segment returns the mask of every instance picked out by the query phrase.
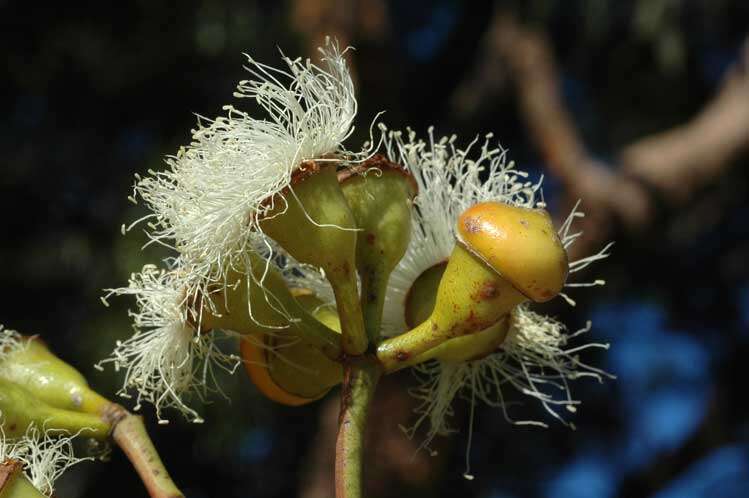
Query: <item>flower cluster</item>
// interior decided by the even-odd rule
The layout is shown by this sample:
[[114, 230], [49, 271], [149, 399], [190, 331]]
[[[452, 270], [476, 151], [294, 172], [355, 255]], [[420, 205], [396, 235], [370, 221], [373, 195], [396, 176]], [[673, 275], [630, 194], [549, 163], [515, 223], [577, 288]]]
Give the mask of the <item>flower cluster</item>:
[[138, 409], [142, 400], [154, 403], [162, 423], [161, 409], [171, 406], [198, 423], [203, 419], [184, 401], [189, 393], [201, 394], [218, 385], [212, 377], [215, 365], [234, 371], [238, 357], [224, 354], [214, 345], [215, 334], [200, 334], [201, 308], [214, 306], [208, 296], [218, 288], [230, 285], [227, 275], [234, 270], [246, 271], [252, 264], [246, 254], [261, 247], [270, 255], [275, 247], [263, 234], [258, 222], [295, 192], [290, 187], [293, 172], [306, 160], [337, 162], [344, 156], [351, 161], [361, 155], [343, 150], [342, 142], [350, 135], [357, 108], [352, 80], [337, 44], [329, 40], [321, 51], [323, 67], [299, 59], [283, 58], [288, 67], [286, 71], [267, 66], [248, 56], [248, 70], [255, 79], [239, 82], [235, 97], [253, 99], [266, 114], [260, 118], [226, 105], [226, 115], [212, 120], [200, 118], [190, 144], [166, 159], [167, 170], [150, 172], [145, 178], [137, 174], [132, 202], [142, 199], [153, 213], [124, 228], [124, 232], [145, 221], [152, 241], [175, 249], [179, 256], [165, 263], [165, 270], [149, 264], [132, 276], [128, 287], [109, 290], [110, 295], [135, 295], [138, 308], [132, 312], [135, 334], [130, 339], [118, 342], [112, 356], [99, 364], [110, 363], [126, 373], [121, 395], [135, 389]]
[[[387, 336], [396, 336], [408, 330], [405, 311], [407, 296], [417, 278], [431, 268], [447, 261], [456, 243], [456, 220], [461, 212], [477, 203], [490, 200], [527, 208], [545, 208], [540, 182], [529, 182], [527, 173], [516, 168], [513, 162], [507, 162], [505, 148], [490, 146], [492, 135], [487, 135], [482, 142], [477, 138], [463, 149], [456, 147], [456, 136], [435, 138], [433, 128], [428, 129], [427, 141], [419, 139], [413, 130], [391, 131], [381, 124], [385, 152], [390, 160], [403, 165], [413, 176], [419, 187], [412, 215], [413, 228], [407, 252], [391, 275], [385, 301], [382, 333]], [[520, 305], [511, 314], [509, 331], [500, 349], [478, 360], [456, 363], [434, 360], [416, 366], [414, 370], [421, 383], [411, 394], [419, 401], [417, 421], [406, 431], [412, 437], [425, 421], [429, 423], [423, 445], [427, 446], [434, 437], [452, 432], [450, 421], [453, 411], [453, 401], [457, 396], [468, 400], [472, 407], [478, 401], [500, 409], [505, 419], [519, 425], [547, 426], [543, 421], [512, 419], [508, 413], [502, 387], [510, 387], [541, 402], [545, 410], [555, 418], [572, 427], [555, 408], [560, 406], [573, 413], [579, 403], [572, 398], [568, 381], [591, 376], [599, 381], [611, 375], [580, 361], [579, 353], [588, 348], [608, 349], [608, 344], [588, 343], [573, 346], [569, 342], [590, 330], [590, 324], [574, 333], [567, 333], [564, 325], [553, 319], [531, 311], [528, 305]], [[313, 289], [320, 295], [329, 295], [324, 280], [308, 268], [295, 266], [296, 284]], [[575, 219], [584, 216], [576, 206], [559, 229], [560, 239], [566, 250], [581, 234], [571, 231]], [[570, 263], [570, 274], [575, 273], [608, 256], [609, 244], [596, 254]], [[569, 288], [603, 285], [603, 280], [589, 282], [569, 282], [564, 285]], [[563, 292], [562, 297], [572, 305], [576, 303]]]
[[[152, 241], [171, 247], [178, 253], [163, 270], [149, 265], [131, 278], [129, 287], [111, 290], [110, 295], [135, 295], [139, 310], [133, 313], [136, 334], [118, 344], [111, 358], [104, 361], [125, 372], [124, 392], [135, 388], [138, 406], [142, 400], [155, 404], [160, 417], [162, 408], [174, 407], [197, 422], [201, 418], [183, 399], [188, 392], [200, 395], [218, 386], [213, 375], [216, 366], [233, 372], [239, 358], [219, 351], [214, 344], [215, 334], [203, 330], [205, 315], [219, 316], [241, 294], [246, 314], [262, 329], [284, 328], [272, 321], [263, 324], [252, 315], [256, 306], [270, 306], [290, 322], [296, 321], [264, 282], [271, 272], [278, 271], [289, 288], [304, 288], [323, 303], [337, 302], [345, 285], [336, 288], [322, 267], [295, 259], [288, 250], [264, 233], [264, 223], [282, 215], [296, 202], [314, 227], [324, 226], [311, 217], [295, 191], [294, 177], [309, 163], [333, 163], [344, 168], [369, 158], [377, 147], [390, 163], [399, 164], [419, 189], [411, 210], [411, 237], [405, 254], [390, 276], [384, 298], [381, 333], [395, 338], [414, 326], [406, 321], [407, 297], [418, 277], [448, 260], [456, 246], [456, 219], [470, 207], [488, 201], [526, 209], [545, 208], [540, 182], [530, 182], [527, 174], [506, 159], [506, 150], [491, 144], [491, 134], [460, 149], [456, 137], [435, 138], [432, 128], [424, 141], [411, 130], [391, 131], [381, 124], [382, 138], [378, 146], [366, 146], [357, 154], [346, 150], [342, 144], [352, 132], [357, 106], [352, 82], [341, 51], [330, 41], [322, 51], [323, 68], [299, 59], [283, 58], [289, 69], [277, 70], [248, 57], [251, 80], [240, 82], [235, 97], [253, 99], [265, 113], [261, 119], [227, 105], [227, 115], [212, 120], [201, 118], [189, 144], [167, 159], [168, 169], [137, 178], [133, 200], [143, 199], [152, 212], [145, 220]], [[578, 403], [571, 397], [568, 381], [585, 376], [600, 379], [607, 374], [582, 362], [578, 353], [589, 348], [607, 348], [604, 344], [573, 345], [569, 342], [591, 327], [569, 334], [558, 321], [538, 314], [522, 303], [507, 315], [508, 334], [499, 348], [476, 359], [460, 362], [431, 360], [415, 367], [423, 383], [413, 393], [421, 402], [412, 432], [429, 420], [426, 444], [436, 435], [449, 432], [453, 398], [460, 397], [499, 408], [510, 422], [502, 387], [511, 387], [539, 401], [551, 415], [563, 421], [558, 408], [574, 411]], [[568, 248], [580, 234], [571, 232], [574, 219], [583, 215], [575, 208], [553, 239]], [[608, 246], [595, 255], [568, 264], [572, 274], [607, 256]], [[341, 328], [358, 326], [339, 307]], [[586, 283], [566, 283], [567, 287], [601, 285], [602, 280]], [[538, 421], [513, 421], [519, 424], [545, 425]], [[266, 266], [257, 272], [258, 260]], [[561, 297], [574, 304], [564, 292]]]
[[136, 391], [136, 410], [140, 409], [142, 400], [148, 401], [156, 407], [158, 417], [161, 423], [165, 423], [160, 410], [169, 407], [175, 408], [196, 422], [202, 421], [197, 412], [183, 401], [183, 395], [193, 392], [201, 397], [212, 386], [218, 386], [214, 376], [214, 367], [221, 367], [233, 373], [239, 362], [235, 355], [223, 353], [216, 345], [212, 337], [199, 334], [191, 323], [195, 323], [195, 318], [187, 305], [187, 277], [178, 267], [169, 271], [152, 265], [145, 265], [141, 272], [132, 274], [128, 288], [112, 289], [104, 301], [112, 295], [134, 295], [137, 302], [137, 311], [129, 312], [133, 319], [134, 335], [125, 341], [118, 342], [112, 356], [97, 364], [100, 369], [102, 364], [112, 363], [117, 371], [124, 370], [125, 380], [120, 394], [127, 397], [129, 388]]

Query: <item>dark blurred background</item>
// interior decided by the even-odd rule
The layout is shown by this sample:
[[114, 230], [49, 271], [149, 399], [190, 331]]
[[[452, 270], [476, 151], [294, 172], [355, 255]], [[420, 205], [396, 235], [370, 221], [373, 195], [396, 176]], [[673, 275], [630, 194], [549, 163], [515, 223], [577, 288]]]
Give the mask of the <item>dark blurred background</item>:
[[[587, 233], [574, 252], [586, 255], [615, 239], [614, 255], [584, 277], [607, 279], [608, 286], [574, 292], [578, 307], [557, 303], [543, 309], [576, 329], [592, 319], [591, 341], [612, 343], [610, 351], [584, 358], [619, 377], [603, 384], [582, 380], [571, 387], [583, 406], [573, 417], [575, 432], [549, 419], [532, 399], [512, 408], [514, 416], [539, 418], [551, 424], [548, 430], [511, 426], [495, 410], [477, 410], [471, 457], [472, 482], [463, 479], [468, 409], [458, 404], [455, 424], [461, 432], [437, 443], [438, 456], [416, 451], [420, 440], [408, 441], [397, 427], [408, 424], [413, 404], [402, 390], [413, 378], [407, 373], [385, 382], [377, 405], [367, 472], [372, 497], [473, 496], [487, 498], [564, 497], [736, 498], [749, 496], [749, 402], [745, 364], [749, 353], [749, 52], [749, 3], [743, 0], [388, 1], [384, 0], [213, 1], [84, 3], [62, 2], [53, 7], [0, 0], [0, 44], [3, 55], [0, 133], [0, 235], [0, 323], [28, 334], [40, 333], [59, 355], [83, 371], [98, 390], [113, 398], [120, 381], [110, 369], [102, 373], [92, 369], [130, 329], [125, 298], [106, 308], [98, 301], [105, 288], [125, 285], [129, 273], [164, 256], [157, 248], [139, 249], [147, 240], [138, 230], [122, 237], [119, 227], [144, 213], [127, 201], [135, 173], [163, 167], [163, 157], [188, 142], [197, 115], [217, 116], [244, 74], [242, 51], [270, 65], [280, 65], [278, 47], [291, 56], [314, 56], [314, 48], [328, 33], [357, 48], [351, 55], [361, 106], [352, 148], [366, 138], [370, 121], [381, 109], [390, 128], [410, 126], [423, 135], [429, 125], [467, 145], [476, 133], [494, 132], [513, 160], [537, 178], [544, 174], [546, 201], [561, 219], [578, 197], [589, 216], [581, 225]], [[304, 408], [286, 408], [261, 398], [242, 372], [222, 380], [230, 402], [217, 395], [202, 410], [207, 423], [191, 426], [174, 413], [170, 426], [156, 426], [152, 412], [144, 411], [167, 466], [189, 497], [330, 497], [331, 451], [338, 394]], [[59, 482], [59, 497], [146, 496], [124, 458], [115, 451], [107, 464], [82, 464]]]

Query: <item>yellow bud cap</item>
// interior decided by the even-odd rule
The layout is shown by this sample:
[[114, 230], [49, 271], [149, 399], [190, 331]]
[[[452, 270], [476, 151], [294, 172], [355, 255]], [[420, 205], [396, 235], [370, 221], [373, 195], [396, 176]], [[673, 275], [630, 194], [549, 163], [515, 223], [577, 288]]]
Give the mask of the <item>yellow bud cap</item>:
[[566, 280], [568, 272], [568, 263], [567, 254], [553, 226], [548, 212], [544, 210], [519, 207], [497, 202], [483, 202], [470, 207], [459, 216], [457, 228], [460, 243], [483, 260], [523, 295], [536, 302], [545, 302], [556, 296], [561, 290]]

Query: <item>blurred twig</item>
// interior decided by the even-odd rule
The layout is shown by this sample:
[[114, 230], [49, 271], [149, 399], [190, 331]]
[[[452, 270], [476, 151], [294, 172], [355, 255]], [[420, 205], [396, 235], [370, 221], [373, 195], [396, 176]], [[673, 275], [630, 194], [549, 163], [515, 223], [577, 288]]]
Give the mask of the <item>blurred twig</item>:
[[[638, 233], [649, 225], [655, 217], [658, 204], [651, 196], [654, 192], [672, 208], [688, 202], [700, 188], [716, 179], [749, 144], [749, 48], [745, 48], [739, 62], [729, 73], [715, 97], [689, 122], [670, 130], [642, 138], [620, 150], [618, 164], [613, 167], [599, 163], [588, 150], [561, 95], [558, 73], [551, 45], [544, 33], [523, 26], [513, 16], [497, 10], [484, 44], [485, 49], [490, 55], [483, 56], [474, 77], [484, 78], [484, 82], [465, 82], [460, 88], [473, 88], [479, 90], [472, 100], [483, 100], [492, 80], [486, 77], [499, 67], [498, 60], [502, 60], [518, 95], [522, 117], [549, 170], [563, 185], [568, 206], [581, 199], [587, 215], [582, 225], [584, 236], [573, 248], [579, 254], [589, 253], [592, 246], [610, 238], [617, 221], [629, 234]], [[457, 99], [464, 91], [459, 89]]]

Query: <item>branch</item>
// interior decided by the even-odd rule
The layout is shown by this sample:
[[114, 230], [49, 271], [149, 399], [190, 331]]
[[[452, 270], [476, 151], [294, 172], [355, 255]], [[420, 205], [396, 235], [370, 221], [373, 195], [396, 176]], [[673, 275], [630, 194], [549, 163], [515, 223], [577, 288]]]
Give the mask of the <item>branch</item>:
[[608, 167], [596, 161], [587, 148], [561, 95], [558, 73], [551, 46], [543, 34], [524, 27], [508, 14], [499, 13], [495, 15], [492, 46], [506, 61], [517, 90], [523, 118], [534, 141], [540, 150], [550, 172], [563, 183], [570, 206], [582, 198], [583, 210], [589, 214], [581, 223], [584, 235], [571, 249], [583, 255], [610, 236], [613, 223], [618, 219], [629, 233], [639, 233], [653, 222], [659, 202], [650, 196], [655, 191], [671, 206], [684, 205], [702, 187], [714, 181], [738, 156], [749, 148], [749, 72], [745, 69], [749, 56], [749, 40], [736, 66], [727, 75], [716, 96], [689, 122], [664, 132], [644, 137], [620, 150], [618, 168]]
[[371, 358], [365, 357], [360, 359], [355, 359], [345, 367], [344, 382], [342, 388], [338, 435], [336, 443], [335, 476], [335, 484], [336, 498], [362, 498], [362, 479], [364, 440], [368, 412], [381, 372], [376, 362]]
[[156, 449], [147, 433], [142, 417], [133, 415], [117, 404], [112, 403], [108, 412], [104, 417], [110, 420], [114, 428], [112, 434], [113, 439], [126, 455], [140, 477], [151, 498], [184, 498], [184, 494], [180, 491], [172, 480], [162, 462]]

